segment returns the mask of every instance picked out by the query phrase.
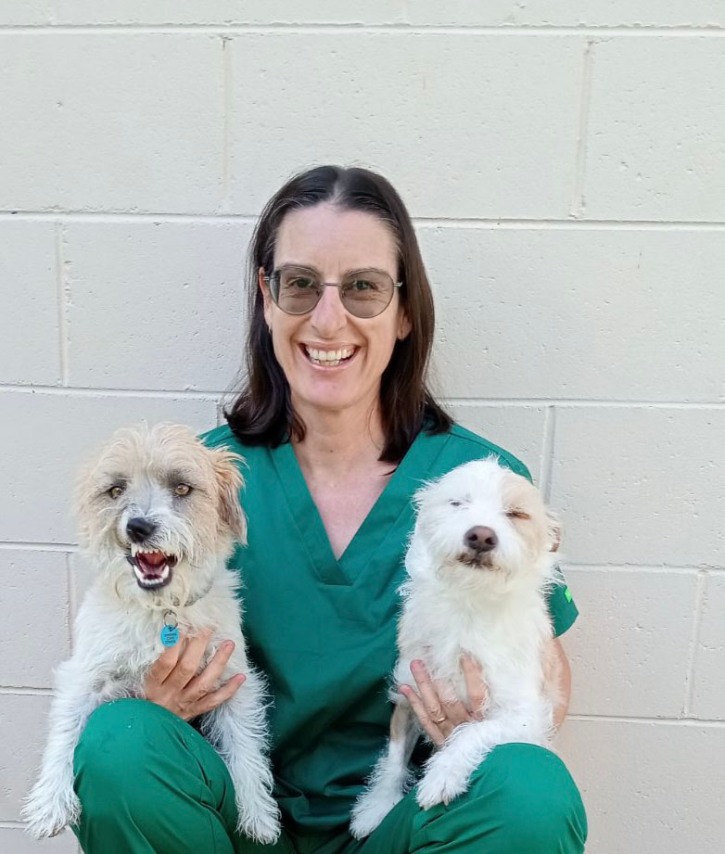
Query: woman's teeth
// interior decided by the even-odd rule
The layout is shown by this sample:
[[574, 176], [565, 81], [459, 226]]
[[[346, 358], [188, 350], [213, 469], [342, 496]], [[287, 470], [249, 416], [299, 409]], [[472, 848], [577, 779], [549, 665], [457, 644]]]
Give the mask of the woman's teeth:
[[330, 367], [336, 366], [353, 355], [354, 349], [352, 347], [335, 350], [320, 350], [308, 347], [304, 347], [308, 357], [313, 363]]

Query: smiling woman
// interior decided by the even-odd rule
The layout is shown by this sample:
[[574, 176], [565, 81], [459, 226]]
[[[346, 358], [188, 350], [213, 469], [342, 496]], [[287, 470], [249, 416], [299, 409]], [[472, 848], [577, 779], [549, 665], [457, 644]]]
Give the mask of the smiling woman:
[[[553, 753], [531, 744], [507, 744], [492, 750], [460, 797], [424, 810], [411, 790], [363, 842], [349, 833], [350, 812], [387, 738], [392, 711], [386, 693], [396, 654], [395, 634], [405, 551], [415, 522], [413, 496], [419, 487], [469, 460], [493, 456], [512, 471], [530, 478], [527, 468], [511, 454], [454, 424], [428, 390], [426, 374], [433, 341], [434, 313], [431, 290], [408, 212], [396, 191], [384, 178], [366, 170], [322, 166], [295, 176], [274, 195], [262, 213], [251, 246], [248, 279], [250, 301], [246, 380], [226, 416], [228, 424], [205, 435], [206, 444], [245, 457], [243, 503], [249, 521], [247, 547], [237, 549], [228, 565], [242, 576], [250, 653], [269, 680], [271, 752], [284, 831], [275, 849], [280, 854], [303, 850], [326, 854], [425, 851], [464, 854], [485, 850], [489, 854], [579, 854], [583, 849], [587, 823], [579, 794], [566, 768]], [[163, 685], [147, 684], [146, 696], [156, 702], [117, 707], [90, 720], [78, 768], [86, 797], [79, 836], [86, 851], [113, 851], [119, 837], [130, 852], [210, 850], [251, 854], [259, 849], [235, 832], [234, 788], [219, 759], [182, 719], [194, 715], [187, 685], [203, 661], [204, 640], [193, 639]], [[457, 728], [485, 714], [486, 679], [474, 660], [463, 656], [460, 676], [467, 696], [449, 703], [450, 685], [432, 681], [421, 661], [413, 661], [404, 691], [430, 741], [423, 749], [434, 750]], [[108, 811], [92, 793], [108, 791], [108, 782], [93, 764], [110, 739], [123, 762], [129, 784], [112, 781], [119, 809]], [[567, 588], [555, 584], [547, 599], [554, 635], [566, 632], [578, 613]], [[569, 673], [558, 640], [545, 653], [561, 659], [560, 673]], [[558, 720], [565, 715], [569, 684], [563, 676]]]

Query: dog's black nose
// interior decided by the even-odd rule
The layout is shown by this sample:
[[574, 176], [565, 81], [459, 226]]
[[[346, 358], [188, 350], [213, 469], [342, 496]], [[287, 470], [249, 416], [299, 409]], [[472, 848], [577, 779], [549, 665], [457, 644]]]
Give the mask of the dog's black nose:
[[143, 517], [132, 517], [127, 523], [126, 529], [130, 539], [134, 542], [141, 543], [153, 534], [157, 530], [157, 525], [153, 522]]
[[498, 543], [498, 539], [495, 533], [491, 528], [483, 526], [475, 526], [466, 532], [464, 539], [466, 546], [478, 552], [488, 552], [493, 550]]

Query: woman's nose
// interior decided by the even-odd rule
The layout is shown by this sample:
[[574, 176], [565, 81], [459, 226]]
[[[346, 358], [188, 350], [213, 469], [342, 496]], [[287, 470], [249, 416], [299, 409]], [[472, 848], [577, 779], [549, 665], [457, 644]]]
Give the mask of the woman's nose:
[[324, 286], [322, 296], [311, 313], [311, 325], [321, 333], [329, 334], [336, 331], [347, 323], [347, 313], [342, 303], [338, 287]]

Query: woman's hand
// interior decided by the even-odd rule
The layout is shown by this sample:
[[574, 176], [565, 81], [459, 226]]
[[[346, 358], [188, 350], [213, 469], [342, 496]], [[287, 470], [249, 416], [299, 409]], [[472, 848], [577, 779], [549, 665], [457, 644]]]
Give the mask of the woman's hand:
[[469, 703], [465, 703], [456, 697], [450, 684], [432, 680], [422, 660], [411, 661], [411, 672], [417, 685], [417, 690], [406, 684], [400, 685], [398, 689], [408, 700], [422, 727], [434, 745], [439, 748], [455, 728], [463, 723], [483, 719], [488, 696], [481, 665], [469, 655], [462, 655], [461, 665]]
[[194, 637], [181, 636], [177, 644], [166, 649], [153, 664], [145, 681], [144, 694], [146, 699], [163, 707], [187, 721], [212, 710], [234, 695], [246, 678], [244, 674], [236, 674], [219, 686], [219, 681], [234, 649], [233, 641], [224, 641], [204, 669], [198, 672], [212, 636], [211, 630], [205, 630]]

